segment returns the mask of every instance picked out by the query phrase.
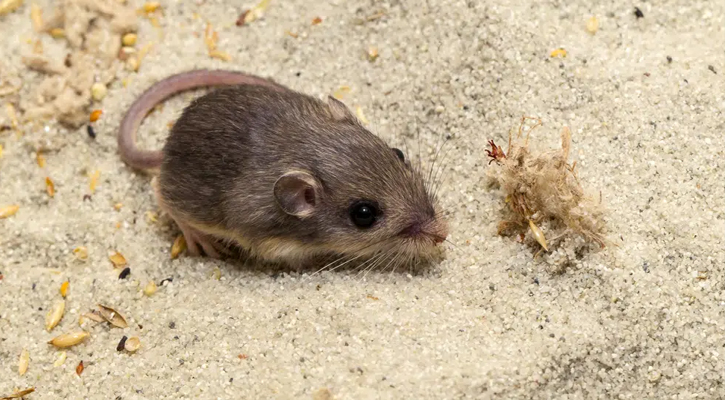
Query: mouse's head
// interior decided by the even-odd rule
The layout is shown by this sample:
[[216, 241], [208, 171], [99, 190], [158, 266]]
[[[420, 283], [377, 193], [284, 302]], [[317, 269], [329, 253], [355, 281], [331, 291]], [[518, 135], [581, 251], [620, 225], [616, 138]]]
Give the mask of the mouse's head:
[[326, 132], [311, 139], [310, 149], [315, 155], [315, 162], [305, 168], [288, 171], [277, 180], [274, 190], [278, 205], [287, 213], [301, 219], [311, 232], [310, 238], [322, 251], [353, 257], [378, 257], [380, 267], [430, 258], [440, 253], [440, 244], [447, 239], [448, 229], [437, 201], [423, 175], [405, 157], [402, 151], [390, 147], [382, 140], [363, 127], [342, 102], [329, 98], [329, 119], [320, 123], [316, 128]]

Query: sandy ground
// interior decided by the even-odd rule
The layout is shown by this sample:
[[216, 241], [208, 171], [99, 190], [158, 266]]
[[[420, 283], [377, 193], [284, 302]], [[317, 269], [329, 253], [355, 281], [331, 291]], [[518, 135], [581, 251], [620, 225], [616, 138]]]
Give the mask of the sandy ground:
[[[725, 399], [725, 168], [725, 3], [714, 1], [640, 2], [643, 18], [636, 18], [631, 2], [549, 1], [426, 1], [305, 2], [273, 0], [264, 19], [242, 28], [233, 25], [243, 6], [221, 1], [163, 1], [162, 40], [146, 18], [139, 21], [139, 45], [157, 40], [138, 73], [121, 71], [101, 104], [103, 115], [94, 125], [98, 138], [48, 122], [47, 129], [24, 126], [21, 138], [10, 130], [0, 131], [0, 206], [19, 204], [18, 213], [0, 223], [0, 396], [32, 385], [37, 390], [28, 399], [75, 398], [110, 399], [247, 398], [324, 399], [328, 392], [337, 399], [466, 398]], [[219, 261], [168, 257], [176, 231], [163, 216], [153, 223], [146, 213], [156, 211], [147, 177], [129, 170], [116, 154], [115, 133], [125, 108], [150, 84], [173, 73], [199, 67], [237, 69], [272, 77], [295, 89], [321, 97], [349, 85], [344, 102], [362, 108], [374, 131], [393, 144], [407, 143], [415, 150], [417, 132], [426, 155], [447, 135], [454, 137], [442, 175], [442, 203], [448, 212], [452, 231], [445, 261], [423, 273], [337, 271], [316, 275], [278, 272]], [[487, 186], [486, 140], [504, 143], [523, 115], [540, 117], [545, 124], [531, 135], [537, 149], [558, 147], [561, 126], [572, 127], [572, 155], [585, 186], [603, 195], [613, 247], [575, 253], [566, 247], [534, 260], [535, 248], [495, 234], [503, 206], [501, 195]], [[46, 342], [57, 334], [78, 330], [78, 317], [99, 302], [125, 313], [130, 327], [123, 329], [85, 322], [91, 338], [67, 351], [65, 364], [53, 366], [60, 353]], [[28, 6], [0, 19], [2, 61], [18, 67], [33, 37]], [[194, 94], [185, 94], [150, 116], [139, 133], [142, 146], [160, 147], [170, 123]], [[52, 333], [44, 329], [45, 318], [64, 280], [70, 280], [65, 316]], [[219, 48], [233, 56], [229, 63], [209, 58], [202, 39], [205, 18], [219, 31]], [[121, 281], [107, 257], [114, 250], [126, 256], [132, 275]], [[139, 337], [143, 346], [134, 354], [115, 351], [123, 335]], [[140, 293], [147, 282], [174, 278], [149, 298]], [[25, 92], [41, 81], [39, 73], [22, 70]], [[24, 348], [31, 355], [27, 374], [18, 376], [18, 358]], [[89, 201], [88, 172], [100, 170], [97, 189]], [[47, 147], [45, 169], [35, 162], [38, 143]], [[86, 245], [88, 262], [75, 261], [71, 250]], [[596, 15], [600, 29], [592, 36], [585, 29], [587, 19]], [[57, 193], [51, 200], [45, 192], [45, 176], [53, 178]], [[370, 63], [364, 54], [370, 45], [379, 48], [379, 59]], [[550, 53], [563, 46], [567, 58], [551, 58]], [[81, 360], [86, 368], [79, 378], [75, 368]]]

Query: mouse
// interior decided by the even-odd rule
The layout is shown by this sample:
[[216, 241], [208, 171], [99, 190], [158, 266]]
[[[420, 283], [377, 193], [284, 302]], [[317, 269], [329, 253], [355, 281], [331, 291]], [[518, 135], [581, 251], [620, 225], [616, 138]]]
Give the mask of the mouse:
[[[329, 95], [325, 101], [297, 91], [266, 78], [237, 71], [201, 69], [178, 73], [156, 82], [133, 102], [121, 122], [118, 133], [118, 148], [122, 161], [134, 169], [152, 171], [155, 175], [151, 182], [159, 208], [174, 220], [184, 237], [188, 255], [224, 258], [233, 246], [259, 261], [283, 264], [301, 269], [323, 256], [349, 262], [357, 259], [397, 265], [430, 260], [439, 255], [448, 235], [448, 226], [438, 200], [420, 170], [404, 154], [367, 129], [343, 102]], [[173, 125], [161, 150], [142, 150], [136, 146], [137, 130], [148, 113], [166, 99], [184, 91], [204, 88], [212, 90], [190, 102]]]

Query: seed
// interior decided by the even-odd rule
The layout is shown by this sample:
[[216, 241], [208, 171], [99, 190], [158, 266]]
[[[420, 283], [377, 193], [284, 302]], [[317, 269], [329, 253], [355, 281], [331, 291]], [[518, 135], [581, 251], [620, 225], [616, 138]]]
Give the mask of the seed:
[[336, 99], [341, 99], [343, 98], [345, 94], [349, 93], [352, 89], [348, 86], [344, 85], [345, 86], [341, 86], [333, 92], [333, 97], [338, 98]]
[[121, 351], [125, 348], [125, 344], [128, 338], [124, 335], [121, 339], [116, 348], [117, 351]]
[[122, 41], [123, 45], [126, 46], [134, 46], [136, 43], [137, 39], [137, 35], [134, 33], [128, 33], [123, 36]]
[[63, 316], [65, 308], [65, 301], [61, 300], [55, 304], [53, 308], [46, 314], [46, 330], [49, 332], [53, 330], [61, 320]]
[[23, 0], [4, 0], [0, 2], [0, 16], [8, 14], [14, 11], [18, 8], [23, 4]]
[[82, 315], [82, 317], [85, 317], [92, 320], [96, 322], [104, 322], [104, 318], [96, 311], [92, 311]]
[[130, 56], [126, 61], [126, 69], [130, 71], [138, 71], [140, 64], [138, 58], [134, 56]]
[[370, 47], [367, 52], [367, 54], [368, 60], [372, 62], [376, 60], [377, 59], [379, 55], [378, 50], [376, 47]]
[[87, 132], [88, 136], [92, 139], [94, 139], [96, 138], [96, 134], [94, 129], [91, 125], [87, 125]]
[[55, 29], [51, 29], [49, 33], [53, 38], [57, 38], [56, 39], [65, 37], [65, 33], [64, 29], [60, 28], [53, 28]]
[[529, 225], [533, 235], [536, 240], [544, 249], [544, 250], [548, 251], [546, 240], [544, 234], [539, 227], [534, 224], [533, 221], [529, 220]]
[[157, 286], [154, 281], [150, 281], [145, 287], [143, 291], [145, 295], [150, 297], [151, 296], [157, 291]]
[[143, 11], [147, 13], [151, 13], [155, 11], [160, 7], [160, 3], [158, 2], [148, 2], [143, 5]]
[[127, 261], [123, 255], [117, 252], [114, 252], [113, 254], [109, 256], [109, 260], [113, 263], [114, 267], [117, 268], [124, 267], [127, 263]]
[[69, 333], [61, 335], [56, 337], [47, 343], [54, 345], [59, 348], [65, 348], [73, 346], [82, 342], [91, 335], [87, 332], [83, 331], [79, 331], [77, 332]]
[[64, 364], [66, 360], [67, 356], [66, 352], [62, 351], [64, 352], [60, 352], [56, 361], [55, 361], [53, 365], [54, 367], [58, 367]]
[[81, 360], [76, 368], [76, 373], [79, 377], [81, 375], [84, 370], [84, 365], [82, 360]]
[[356, 106], [356, 113], [357, 117], [363, 124], [368, 125], [369, 123], [363, 112], [362, 107], [358, 106]]
[[179, 235], [175, 240], [172, 246], [171, 251], [171, 259], [176, 259], [186, 248], [186, 243], [185, 238], [183, 235]]
[[60, 287], [60, 293], [63, 298], [65, 298], [67, 295], [68, 290], [69, 286], [69, 281], [66, 281], [62, 283]]
[[18, 363], [18, 372], [20, 376], [24, 375], [27, 371], [29, 364], [29, 353], [27, 349], [23, 349], [20, 355]]
[[131, 271], [130, 267], [127, 267], [123, 269], [119, 275], [119, 279], [123, 279], [127, 278]]
[[8, 218], [8, 217], [12, 216], [19, 210], [19, 206], [17, 205], [12, 205], [10, 206], [0, 207], [0, 219]]
[[553, 58], [558, 57], [566, 57], [567, 55], [567, 51], [564, 49], [562, 47], [551, 52], [550, 56]]
[[591, 34], [595, 34], [597, 32], [599, 25], [598, 19], [597, 18], [593, 16], [587, 21], [586, 26], [587, 31]]
[[100, 101], [101, 100], [105, 97], [107, 93], [107, 89], [105, 85], [99, 82], [95, 82], [91, 87], [91, 92], [92, 96], [96, 101]]
[[158, 219], [158, 216], [155, 212], [149, 211], [146, 212], [146, 217], [148, 221], [152, 223], [156, 223]]
[[231, 60], [231, 56], [226, 52], [214, 49], [215, 50], [211, 50], [208, 52], [210, 57], [219, 59], [225, 61], [229, 61]]
[[133, 352], [137, 351], [140, 347], [140, 339], [137, 337], [132, 337], [127, 339], [124, 346], [125, 350], [129, 352]]
[[52, 198], [54, 197], [55, 191], [54, 182], [48, 177], [46, 177], [45, 180], [46, 186], [46, 190], [49, 196]]
[[94, 122], [98, 120], [102, 114], [102, 110], [98, 109], [95, 110], [91, 112], [89, 119], [90, 122]]
[[124, 328], [129, 327], [124, 317], [119, 313], [115, 310], [109, 307], [102, 305], [98, 304], [97, 306], [99, 310], [101, 317], [112, 325], [120, 328]]
[[89, 175], [90, 180], [89, 187], [91, 192], [94, 193], [97, 185], [97, 182], [100, 176], [100, 171], [96, 170], [93, 174]]
[[220, 280], [221, 278], [221, 270], [219, 267], [215, 267], [210, 276], [217, 280]]
[[34, 29], [36, 32], [40, 32], [42, 30], [43, 26], [42, 11], [40, 7], [34, 2], [31, 6], [31, 10], [30, 14]]
[[41, 152], [37, 152], [36, 157], [36, 162], [40, 168], [44, 168], [46, 165], [46, 160], [42, 153]]
[[123, 204], [121, 203], [117, 203], [114, 205], [114, 209], [117, 211], [120, 211], [123, 206]]
[[78, 259], [84, 261], [88, 258], [88, 253], [87, 248], [83, 246], [78, 246], [80, 247], [76, 247], [73, 251], [74, 256]]
[[2, 157], [3, 150], [3, 146], [1, 144], [0, 146], [0, 157]]
[[315, 17], [312, 21], [312, 25], [318, 25], [318, 24], [322, 23], [322, 18], [318, 17]]

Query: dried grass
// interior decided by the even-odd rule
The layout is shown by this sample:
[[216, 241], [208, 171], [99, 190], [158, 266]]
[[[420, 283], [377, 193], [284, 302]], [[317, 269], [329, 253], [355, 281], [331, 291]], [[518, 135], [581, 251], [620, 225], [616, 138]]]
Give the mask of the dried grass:
[[[576, 173], [576, 161], [571, 165], [568, 161], [571, 144], [571, 134], [569, 128], [564, 127], [561, 132], [561, 148], [538, 154], [531, 151], [529, 147], [530, 132], [542, 124], [540, 119], [523, 116], [516, 138], [510, 132], [508, 148], [505, 152], [491, 140], [491, 150], [487, 150], [488, 155], [497, 167], [492, 175], [495, 184], [499, 186], [505, 197], [506, 206], [504, 219], [499, 223], [498, 232], [503, 235], [519, 235], [523, 238], [527, 232], [531, 230], [531, 236], [547, 251], [561, 243], [563, 239], [572, 234], [579, 235], [589, 242], [595, 243], [603, 248], [607, 243], [603, 218], [604, 209], [601, 204], [601, 193], [598, 198], [586, 194]], [[527, 121], [535, 123], [523, 134]], [[537, 228], [543, 225], [545, 233]], [[544, 240], [544, 233], [550, 238]]]

